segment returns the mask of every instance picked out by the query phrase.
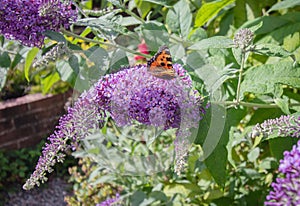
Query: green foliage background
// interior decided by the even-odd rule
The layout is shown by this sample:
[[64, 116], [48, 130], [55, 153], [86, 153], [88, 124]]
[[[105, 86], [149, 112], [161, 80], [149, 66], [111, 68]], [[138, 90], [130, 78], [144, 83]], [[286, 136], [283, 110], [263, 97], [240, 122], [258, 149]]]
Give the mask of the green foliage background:
[[[210, 110], [200, 123], [197, 138], [190, 152], [187, 168], [181, 176], [174, 175], [172, 170], [147, 177], [125, 177], [118, 171], [111, 173], [103, 170], [99, 161], [94, 173], [85, 174], [89, 184], [81, 184], [77, 182], [75, 190], [87, 191], [86, 186], [94, 191], [98, 184], [107, 184], [118, 185], [122, 203], [129, 205], [262, 205], [269, 190], [271, 182], [277, 177], [276, 170], [285, 150], [290, 150], [296, 140], [286, 137], [277, 137], [263, 141], [259, 136], [253, 139], [250, 132], [253, 125], [281, 115], [299, 112], [300, 98], [298, 89], [300, 85], [299, 51], [300, 41], [300, 0], [278, 0], [257, 1], [253, 0], [222, 0], [216, 1], [178, 0], [122, 0], [92, 1], [75, 1], [81, 9], [80, 18], [71, 30], [60, 33], [50, 32], [46, 34], [49, 38], [43, 49], [31, 48], [12, 49], [9, 45], [13, 44], [2, 38], [1, 43], [0, 68], [1, 66], [0, 86], [4, 87], [8, 71], [15, 69], [16, 65], [23, 65], [24, 76], [30, 81], [37, 78], [43, 92], [46, 93], [52, 91], [55, 85], [63, 83], [66, 88], [70, 86], [80, 91], [87, 89], [103, 75], [113, 72], [132, 63], [133, 55], [138, 54], [148, 58], [152, 55], [139, 54], [137, 47], [143, 39], [153, 55], [161, 45], [168, 45], [175, 62], [181, 63], [189, 72], [193, 79], [195, 87], [210, 100], [213, 108], [221, 108], [224, 114], [225, 124], [215, 149], [204, 161], [200, 161], [203, 152], [202, 148], [211, 127], [211, 120], [215, 120]], [[40, 58], [59, 42], [63, 42], [70, 51], [49, 64], [36, 68], [31, 67], [35, 58]], [[254, 32], [253, 46], [244, 53], [233, 45], [234, 33], [243, 28], [248, 28]], [[99, 143], [95, 137], [74, 156], [86, 159], [93, 157], [103, 158], [103, 154], [95, 149]], [[126, 148], [135, 146], [137, 153], [142, 152], [143, 145], [138, 142], [124, 142]], [[83, 202], [93, 196], [102, 196], [97, 193], [82, 192], [79, 197]], [[111, 136], [116, 135], [118, 130], [108, 125], [99, 135], [108, 135], [107, 130], [111, 130]], [[159, 147], [162, 135], [155, 140], [155, 146]], [[69, 203], [76, 199], [76, 195], [69, 199]], [[113, 145], [109, 140], [106, 146]], [[95, 174], [101, 174], [100, 177], [95, 178]], [[94, 198], [96, 204], [100, 199]]]

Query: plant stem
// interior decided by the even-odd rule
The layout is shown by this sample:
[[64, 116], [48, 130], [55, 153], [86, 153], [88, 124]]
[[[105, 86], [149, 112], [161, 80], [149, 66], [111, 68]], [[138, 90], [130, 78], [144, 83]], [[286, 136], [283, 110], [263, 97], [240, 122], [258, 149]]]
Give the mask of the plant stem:
[[4, 49], [5, 48], [0, 47], [0, 51], [9, 53], [10, 54], [15, 55], [19, 54], [17, 52]]
[[130, 53], [134, 54], [148, 58], [152, 57], [151, 56], [146, 54], [141, 53], [137, 51], [132, 50], [122, 46], [115, 44], [114, 44], [107, 42], [103, 42], [96, 40], [84, 37], [81, 36], [71, 32], [64, 29], [61, 29], [62, 33], [64, 33], [66, 35], [74, 37], [85, 41], [88, 42], [96, 43], [96, 44], [108, 46], [121, 49]]
[[242, 78], [243, 71], [245, 60], [245, 51], [242, 51], [242, 58], [240, 67], [239, 71], [239, 75], [237, 88], [236, 97], [236, 105], [239, 105], [240, 103], [240, 89]]
[[145, 23], [145, 20], [138, 16], [133, 12], [125, 8], [121, 8], [124, 12], [135, 18], [139, 21], [143, 23]]
[[86, 14], [75, 1], [72, 1], [73, 5], [75, 5], [76, 9], [86, 18], [88, 17]]

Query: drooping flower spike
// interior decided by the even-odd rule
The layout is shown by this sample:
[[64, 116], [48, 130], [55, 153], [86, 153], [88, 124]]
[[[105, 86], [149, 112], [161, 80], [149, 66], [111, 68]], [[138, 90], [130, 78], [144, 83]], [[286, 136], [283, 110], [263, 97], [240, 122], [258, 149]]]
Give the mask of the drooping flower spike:
[[69, 108], [68, 113], [61, 118], [56, 131], [47, 139], [51, 142], [46, 145], [36, 167], [34, 172], [24, 185], [24, 189], [29, 189], [42, 182], [46, 181], [46, 172], [51, 172], [55, 163], [63, 160], [65, 151], [70, 148], [76, 148], [82, 139], [86, 137], [101, 126], [107, 115], [111, 116], [118, 126], [124, 126], [129, 125], [136, 121], [143, 124], [160, 127], [166, 130], [170, 128], [177, 128], [177, 134], [175, 147], [177, 168], [178, 170], [182, 167], [184, 156], [186, 155], [189, 144], [186, 138], [190, 135], [189, 129], [197, 127], [204, 110], [201, 105], [201, 98], [198, 92], [192, 89], [192, 83], [191, 79], [181, 65], [175, 63], [173, 66], [176, 73], [176, 78], [169, 80], [158, 78], [150, 74], [146, 65], [140, 65], [125, 69], [113, 74], [107, 75], [103, 77], [88, 91], [82, 94], [75, 104], [73, 108]]
[[270, 135], [275, 134], [279, 136], [283, 136], [300, 137], [300, 117], [297, 117], [289, 115], [283, 115], [278, 118], [273, 119], [269, 119], [260, 124], [257, 124], [253, 129], [253, 133], [262, 134], [266, 136]]
[[[299, 205], [300, 205], [300, 141], [298, 141], [297, 145], [294, 145], [291, 151], [284, 151], [284, 158], [280, 162], [279, 169], [278, 167], [279, 175], [277, 179], [271, 185], [272, 189], [266, 198], [265, 205], [272, 206]], [[253, 134], [262, 134], [268, 136], [274, 134], [281, 136], [287, 137], [288, 136], [298, 138], [300, 137], [300, 117], [293, 116], [289, 115], [285, 115], [275, 119], [271, 119], [267, 120], [261, 124], [257, 124], [253, 129]]]

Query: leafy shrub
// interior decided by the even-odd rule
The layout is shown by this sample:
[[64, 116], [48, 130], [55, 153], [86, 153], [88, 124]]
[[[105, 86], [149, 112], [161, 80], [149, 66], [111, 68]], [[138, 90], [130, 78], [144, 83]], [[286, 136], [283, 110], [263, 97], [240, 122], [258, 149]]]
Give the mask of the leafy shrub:
[[[252, 131], [253, 125], [287, 114], [294, 114], [298, 117], [300, 101], [299, 94], [300, 80], [299, 64], [299, 1], [292, 0], [278, 1], [252, 1], [232, 0], [210, 1], [161, 1], [157, 0], [129, 1], [110, 0], [101, 2], [101, 11], [93, 11], [93, 1], [79, 2], [84, 16], [73, 24], [79, 28], [85, 29], [74, 32], [73, 28], [59, 32], [48, 31], [44, 34], [57, 43], [45, 42], [44, 49], [64, 55], [42, 55], [46, 60], [51, 56], [55, 57], [55, 68], [49, 72], [43, 80], [49, 83], [47, 90], [56, 82], [63, 80], [80, 91], [87, 90], [104, 75], [116, 72], [133, 61], [133, 57], [140, 42], [144, 41], [149, 51], [137, 53], [142, 56], [149, 58], [164, 44], [168, 45], [173, 58], [173, 63], [180, 63], [191, 75], [195, 87], [203, 94], [208, 96], [211, 106], [204, 118], [200, 122], [195, 141], [190, 150], [186, 166], [179, 176], [169, 165], [163, 165], [165, 169], [155, 174], [139, 175], [125, 175], [134, 170], [142, 169], [144, 173], [152, 166], [149, 161], [132, 161], [127, 165], [123, 158], [146, 157], [150, 154], [163, 159], [166, 147], [173, 149], [174, 132], [149, 134], [150, 128], [141, 128], [137, 133], [133, 125], [120, 129], [114, 124], [107, 126], [110, 122], [109, 115], [100, 121], [101, 130], [97, 134], [89, 135], [90, 129], [81, 129], [80, 122], [68, 122], [68, 118], [64, 117], [62, 122], [71, 127], [57, 133], [55, 138], [50, 138], [53, 142], [60, 141], [63, 148], [75, 136], [82, 147], [74, 155], [92, 163], [86, 163], [90, 169], [79, 175], [73, 170], [73, 180], [77, 179], [75, 196], [67, 199], [71, 205], [77, 200], [85, 204], [91, 204], [106, 199], [102, 193], [98, 194], [101, 184], [110, 185], [118, 189], [111, 192], [116, 196], [115, 200], [127, 205], [170, 205], [174, 204], [203, 205], [259, 205], [264, 204], [272, 182], [278, 177], [277, 170], [283, 152], [292, 148], [294, 140], [279, 133], [267, 138]], [[34, 57], [41, 57], [43, 51], [32, 48], [25, 58], [31, 64]], [[67, 133], [74, 128], [75, 124], [82, 137]], [[24, 75], [29, 77], [34, 70], [27, 68]], [[94, 93], [84, 100], [91, 101], [98, 96]], [[77, 46], [85, 43], [91, 44], [87, 49]], [[283, 122], [286, 126], [298, 129], [298, 126]], [[142, 76], [131, 81], [145, 82]], [[128, 138], [123, 137], [121, 132], [126, 132]], [[165, 145], [164, 139], [171, 140]], [[73, 37], [67, 39], [62, 34]], [[93, 196], [92, 200], [88, 199], [89, 195]], [[99, 111], [91, 110], [100, 115]]]
[[104, 201], [108, 197], [114, 195], [118, 192], [118, 188], [112, 184], [108, 183], [98, 183], [97, 179], [102, 176], [99, 170], [95, 171], [96, 167], [89, 158], [83, 158], [79, 160], [78, 166], [74, 166], [69, 168], [69, 172], [71, 176], [69, 180], [73, 185], [73, 196], [65, 196], [65, 201], [70, 205], [95, 205], [100, 202]]

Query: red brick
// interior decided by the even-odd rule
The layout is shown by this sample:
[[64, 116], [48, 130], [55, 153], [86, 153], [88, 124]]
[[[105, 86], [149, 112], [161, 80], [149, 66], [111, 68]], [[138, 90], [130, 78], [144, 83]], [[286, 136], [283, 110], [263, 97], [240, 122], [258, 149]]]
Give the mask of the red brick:
[[34, 125], [35, 132], [44, 135], [42, 136], [47, 136], [55, 130], [55, 129], [56, 124], [55, 123], [51, 124], [47, 123], [42, 123]]
[[[0, 119], [2, 119], [10, 117], [18, 116], [23, 114], [27, 112], [28, 111], [27, 104], [20, 104], [22, 105], [9, 106], [1, 109], [0, 107]], [[2, 105], [3, 107], [3, 104]]]
[[59, 124], [58, 123], [59, 116], [55, 117], [40, 119], [39, 121], [32, 125], [33, 126], [37, 129], [41, 129], [54, 130], [55, 126]]
[[38, 144], [44, 137], [42, 136], [34, 135], [36, 136], [26, 137], [18, 140], [17, 145], [18, 149], [28, 147], [34, 146]]
[[[59, 117], [65, 113], [64, 107], [65, 101], [68, 97], [72, 95], [72, 92], [68, 92], [67, 94], [55, 95], [40, 95], [42, 94], [29, 95], [12, 100], [4, 103], [0, 103], [0, 128], [5, 130], [5, 134], [0, 132], [0, 148], [6, 148], [10, 149], [23, 147], [32, 146], [39, 142], [41, 139], [46, 137], [54, 131], [56, 126], [58, 122]], [[11, 128], [11, 130], [6, 130], [4, 129]], [[39, 108], [34, 108], [37, 106]]]
[[5, 133], [8, 131], [10, 131], [14, 129], [15, 128], [14, 123], [12, 119], [9, 118], [5, 121], [0, 121], [0, 134]]
[[30, 102], [29, 105], [30, 110], [33, 110], [35, 108], [43, 108], [47, 106], [50, 107], [52, 107], [52, 105], [57, 105], [58, 102], [62, 102], [63, 100], [63, 96], [61, 95], [48, 95], [46, 96], [45, 96], [41, 99]]
[[18, 140], [19, 138], [28, 137], [34, 134], [33, 128], [31, 127], [24, 127], [26, 128], [16, 129], [0, 136], [0, 144], [2, 144], [8, 141]]
[[6, 149], [10, 150], [14, 149], [18, 149], [18, 142], [16, 141], [12, 141], [10, 142], [6, 142], [2, 144], [0, 142], [0, 149]]
[[34, 114], [26, 113], [28, 114], [24, 114], [24, 116], [20, 116], [14, 119], [15, 127], [18, 128], [22, 128], [23, 126], [32, 124], [36, 122], [37, 120], [38, 122], [38, 120]]
[[37, 119], [53, 118], [54, 117], [61, 116], [64, 112], [63, 108], [62, 107], [61, 105], [60, 107], [58, 107], [50, 109], [45, 109], [41, 111], [35, 112], [34, 114]]

